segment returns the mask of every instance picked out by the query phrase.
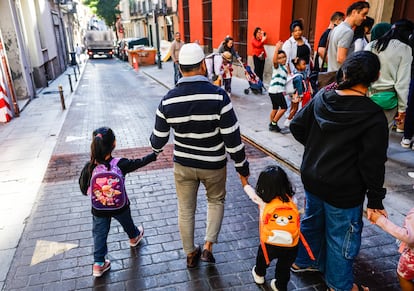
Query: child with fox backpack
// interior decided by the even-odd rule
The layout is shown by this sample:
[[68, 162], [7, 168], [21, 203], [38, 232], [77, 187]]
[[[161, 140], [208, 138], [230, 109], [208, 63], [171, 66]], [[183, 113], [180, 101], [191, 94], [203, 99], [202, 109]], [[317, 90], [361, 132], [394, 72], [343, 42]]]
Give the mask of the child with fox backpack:
[[[253, 280], [258, 284], [265, 284], [266, 269], [270, 266], [270, 260], [277, 259], [275, 271], [275, 278], [271, 280], [271, 285], [272, 290], [286, 291], [290, 277], [290, 268], [297, 255], [299, 238], [306, 245], [306, 241], [300, 235], [300, 215], [293, 197], [294, 193], [291, 183], [285, 171], [281, 167], [274, 165], [266, 167], [260, 174], [255, 189], [249, 185], [246, 177], [240, 176], [244, 190], [251, 200], [259, 206], [260, 214], [259, 221], [260, 242], [256, 259], [256, 264], [252, 269]], [[309, 256], [314, 259], [313, 254], [308, 247]]]
[[112, 152], [116, 145], [116, 141], [114, 133], [111, 128], [105, 127], [97, 128], [93, 133], [93, 139], [91, 145], [91, 159], [86, 164], [82, 170], [79, 180], [80, 189], [83, 194], [91, 197], [93, 220], [94, 257], [93, 274], [94, 277], [101, 277], [104, 273], [110, 269], [110, 260], [106, 259], [107, 251], [107, 238], [110, 227], [112, 217], [116, 219], [122, 226], [129, 238], [129, 243], [131, 247], [137, 246], [143, 237], [144, 231], [143, 227], [135, 225], [131, 216], [130, 203], [125, 191], [124, 180], [125, 175], [156, 160], [156, 154], [152, 153], [140, 159], [112, 158]]

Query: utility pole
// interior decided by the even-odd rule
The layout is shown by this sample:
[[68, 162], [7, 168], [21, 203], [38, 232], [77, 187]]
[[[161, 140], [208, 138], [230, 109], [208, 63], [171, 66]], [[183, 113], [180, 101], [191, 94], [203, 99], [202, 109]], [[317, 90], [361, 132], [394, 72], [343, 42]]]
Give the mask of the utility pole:
[[158, 69], [162, 69], [161, 57], [160, 48], [160, 38], [159, 33], [158, 18], [158, 14], [156, 10], [154, 8], [154, 18], [156, 29], [156, 33], [157, 51], [157, 55]]

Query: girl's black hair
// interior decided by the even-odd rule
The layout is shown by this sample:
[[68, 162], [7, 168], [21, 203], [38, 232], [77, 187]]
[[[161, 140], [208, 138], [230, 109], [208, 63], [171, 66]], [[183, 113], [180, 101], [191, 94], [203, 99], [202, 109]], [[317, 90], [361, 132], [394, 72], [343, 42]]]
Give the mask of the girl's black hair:
[[302, 61], [306, 63], [306, 60], [304, 58], [300, 57], [297, 57], [291, 60], [291, 61], [294, 65], [296, 67], [297, 69], [297, 67]]
[[284, 202], [288, 202], [295, 193], [293, 189], [290, 181], [285, 171], [280, 167], [275, 165], [271, 165], [266, 167], [260, 174], [256, 186], [256, 191], [259, 197], [261, 197], [264, 202], [268, 203], [275, 198], [278, 197]]
[[414, 31], [414, 24], [412, 21], [405, 19], [401, 19], [396, 22], [392, 25], [390, 30], [376, 40], [374, 48], [379, 52], [383, 51], [387, 48], [389, 43], [392, 39], [396, 39], [410, 46], [411, 44], [409, 39], [413, 37]]
[[90, 171], [92, 171], [94, 167], [98, 164], [105, 164], [109, 168], [109, 162], [104, 159], [113, 151], [115, 144], [115, 137], [114, 133], [111, 128], [107, 127], [102, 127], [93, 131], [92, 138], [91, 148], [90, 165]]
[[369, 87], [372, 82], [376, 81], [379, 75], [380, 67], [380, 63], [379, 59], [377, 55], [369, 51], [357, 51], [348, 56], [337, 73], [337, 77], [338, 89], [342, 90], [351, 88], [356, 85], [361, 84], [365, 86], [365, 87]]
[[353, 39], [354, 41], [359, 38], [365, 38], [366, 40], [365, 29], [366, 28], [368, 28], [370, 32], [374, 24], [374, 19], [368, 16], [366, 16], [366, 17], [361, 24], [361, 25], [356, 27], [354, 31], [354, 37]]

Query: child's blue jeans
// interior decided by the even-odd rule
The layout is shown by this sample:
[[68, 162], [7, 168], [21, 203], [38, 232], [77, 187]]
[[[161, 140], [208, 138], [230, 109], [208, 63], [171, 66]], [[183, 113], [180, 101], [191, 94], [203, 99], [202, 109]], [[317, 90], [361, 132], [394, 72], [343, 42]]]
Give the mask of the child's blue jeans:
[[[101, 263], [105, 261], [105, 257], [107, 253], [107, 239], [110, 228], [111, 222], [111, 217], [100, 217], [93, 215], [93, 227], [94, 251], [94, 262], [101, 262]], [[121, 225], [126, 233], [127, 233], [129, 238], [134, 238], [139, 235], [139, 231], [135, 225], [132, 219], [131, 214], [129, 206], [126, 210], [119, 214], [113, 216]]]
[[304, 91], [303, 84], [303, 77], [301, 75], [297, 75], [297, 76], [293, 78], [293, 86], [296, 90], [299, 96], [303, 96]]

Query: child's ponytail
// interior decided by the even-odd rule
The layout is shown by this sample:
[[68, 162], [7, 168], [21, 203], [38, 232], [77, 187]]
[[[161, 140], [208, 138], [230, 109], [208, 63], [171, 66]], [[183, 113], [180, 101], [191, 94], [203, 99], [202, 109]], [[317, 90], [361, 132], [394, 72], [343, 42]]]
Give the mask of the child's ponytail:
[[91, 173], [97, 164], [106, 164], [109, 170], [109, 164], [106, 160], [106, 157], [111, 154], [115, 146], [115, 136], [111, 128], [106, 127], [102, 127], [95, 130], [92, 135], [93, 139], [91, 145], [90, 167], [89, 169]]

